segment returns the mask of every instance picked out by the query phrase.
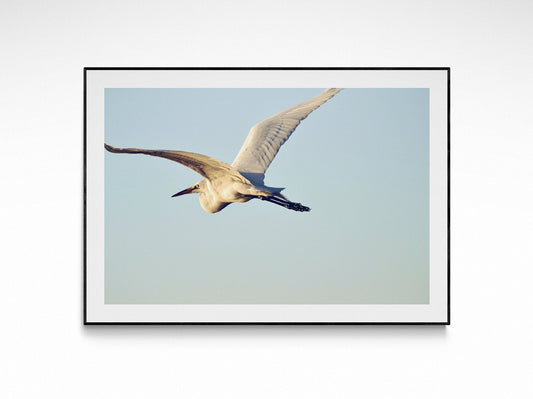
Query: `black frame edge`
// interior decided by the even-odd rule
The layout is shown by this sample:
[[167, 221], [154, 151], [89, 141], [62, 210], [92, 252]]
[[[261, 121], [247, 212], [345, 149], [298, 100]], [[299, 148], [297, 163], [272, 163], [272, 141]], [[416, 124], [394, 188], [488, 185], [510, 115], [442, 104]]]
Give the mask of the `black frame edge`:
[[87, 316], [87, 74], [88, 68], [84, 68], [83, 71], [83, 196], [83, 270], [83, 321], [84, 325], [88, 325]]
[[446, 325], [451, 325], [451, 141], [451, 67], [447, 68], [447, 318]]

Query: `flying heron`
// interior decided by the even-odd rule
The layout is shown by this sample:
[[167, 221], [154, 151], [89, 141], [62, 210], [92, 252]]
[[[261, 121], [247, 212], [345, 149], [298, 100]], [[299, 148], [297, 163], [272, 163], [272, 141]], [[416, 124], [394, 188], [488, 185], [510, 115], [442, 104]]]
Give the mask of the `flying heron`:
[[300, 104], [287, 109], [253, 126], [238, 154], [231, 165], [205, 155], [183, 151], [153, 150], [130, 148], [116, 148], [104, 143], [105, 148], [110, 152], [117, 153], [142, 154], [165, 158], [179, 163], [190, 168], [201, 175], [204, 178], [192, 186], [177, 193], [171, 197], [176, 197], [186, 194], [199, 193], [199, 200], [202, 207], [206, 212], [215, 213], [220, 211], [230, 204], [236, 202], [246, 202], [256, 198], [276, 204], [295, 211], [308, 212], [310, 208], [299, 203], [289, 201], [286, 197], [281, 194], [282, 188], [269, 187], [264, 184], [264, 174], [282, 145], [290, 136], [302, 120], [306, 118], [309, 114], [338, 93], [342, 89], [330, 88], [318, 95]]

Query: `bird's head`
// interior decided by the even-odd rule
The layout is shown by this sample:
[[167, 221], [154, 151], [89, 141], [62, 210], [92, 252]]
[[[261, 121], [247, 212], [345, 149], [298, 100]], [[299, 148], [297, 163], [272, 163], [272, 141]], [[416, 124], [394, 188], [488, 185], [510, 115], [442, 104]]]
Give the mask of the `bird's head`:
[[194, 185], [179, 192], [173, 195], [171, 196], [173, 197], [177, 197], [186, 194], [199, 193], [203, 191], [203, 189], [202, 191], [204, 181], [202, 180]]

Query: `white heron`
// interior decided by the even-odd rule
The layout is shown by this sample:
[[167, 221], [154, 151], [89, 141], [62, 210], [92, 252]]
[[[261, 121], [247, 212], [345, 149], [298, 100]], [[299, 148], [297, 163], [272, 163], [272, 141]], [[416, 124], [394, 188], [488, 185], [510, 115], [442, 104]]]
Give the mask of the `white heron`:
[[202, 207], [207, 213], [215, 213], [220, 211], [230, 204], [236, 202], [246, 202], [252, 199], [256, 198], [276, 204], [295, 211], [306, 212], [311, 209], [301, 204], [290, 201], [280, 193], [284, 189], [265, 186], [264, 181], [265, 172], [283, 144], [290, 136], [302, 120], [321, 105], [338, 93], [342, 89], [330, 88], [318, 95], [300, 104], [287, 109], [253, 126], [237, 156], [231, 165], [205, 155], [181, 151], [151, 150], [128, 148], [117, 148], [104, 144], [105, 148], [110, 152], [117, 153], [143, 154], [165, 158], [179, 163], [188, 167], [198, 173], [204, 178], [194, 185], [175, 194], [172, 197], [193, 193], [199, 193], [199, 200]]

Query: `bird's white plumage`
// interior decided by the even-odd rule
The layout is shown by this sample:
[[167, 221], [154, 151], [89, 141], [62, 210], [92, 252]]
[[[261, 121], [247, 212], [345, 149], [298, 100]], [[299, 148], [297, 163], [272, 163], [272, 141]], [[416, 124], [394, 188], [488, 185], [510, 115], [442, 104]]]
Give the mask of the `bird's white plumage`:
[[144, 154], [172, 160], [190, 168], [200, 174], [205, 179], [192, 186], [174, 195], [175, 196], [191, 193], [200, 193], [200, 202], [204, 210], [211, 213], [218, 212], [232, 202], [246, 202], [254, 198], [258, 198], [298, 211], [310, 211], [306, 206], [289, 201], [279, 193], [282, 190], [264, 186], [263, 180], [265, 172], [283, 144], [300, 123], [304, 119], [314, 110], [338, 93], [341, 89], [332, 88], [325, 91], [313, 98], [279, 113], [253, 126], [239, 153], [231, 166], [214, 158], [200, 154], [181, 151], [155, 150], [150, 150], [131, 148], [117, 148], [104, 144], [107, 150], [114, 153]]
[[204, 155], [195, 153], [180, 151], [158, 150], [150, 150], [130, 148], [126, 148], [122, 149], [113, 147], [105, 144], [105, 148], [110, 152], [121, 153], [143, 154], [160, 157], [174, 161], [188, 167], [198, 173], [205, 178], [211, 180], [221, 177], [226, 177], [230, 176], [236, 180], [245, 183], [250, 182], [246, 179], [231, 166], [214, 158]]
[[262, 177], [279, 150], [281, 146], [290, 136], [303, 119], [304, 119], [314, 110], [338, 93], [341, 89], [332, 88], [326, 90], [320, 94], [300, 104], [285, 110], [253, 126], [238, 154], [234, 160], [231, 166], [243, 173], [254, 175], [262, 179]]

